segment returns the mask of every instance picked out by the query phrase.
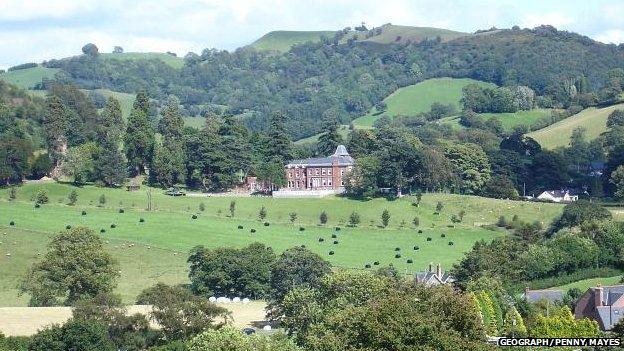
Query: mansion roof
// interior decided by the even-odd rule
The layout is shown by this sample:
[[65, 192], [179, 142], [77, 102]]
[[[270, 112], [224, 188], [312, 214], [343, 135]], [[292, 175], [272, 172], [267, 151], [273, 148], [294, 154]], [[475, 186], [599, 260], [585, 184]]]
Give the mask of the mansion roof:
[[330, 156], [326, 157], [322, 157], [302, 159], [296, 159], [288, 161], [287, 167], [297, 167], [320, 166], [331, 166], [335, 164], [339, 166], [350, 166], [354, 164], [354, 160], [349, 154], [345, 146], [343, 145], [339, 145], [336, 150], [335, 153]]

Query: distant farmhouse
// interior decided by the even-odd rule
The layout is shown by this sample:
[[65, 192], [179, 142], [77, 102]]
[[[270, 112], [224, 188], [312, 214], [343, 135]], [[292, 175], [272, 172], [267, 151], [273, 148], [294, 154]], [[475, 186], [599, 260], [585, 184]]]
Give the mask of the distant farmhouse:
[[616, 323], [621, 319], [624, 312], [624, 285], [606, 286], [599, 286], [588, 289], [577, 302], [575, 308], [575, 318], [589, 318], [598, 322], [601, 330], [611, 330]]
[[415, 278], [415, 282], [423, 284], [427, 286], [432, 286], [444, 284], [449, 284], [455, 282], [456, 279], [448, 272], [443, 272], [440, 264], [437, 265], [435, 272], [433, 269], [433, 264], [430, 264], [428, 271], [416, 273]]
[[339, 145], [332, 156], [316, 158], [298, 159], [289, 161], [285, 168], [287, 182], [285, 187], [272, 193], [274, 197], [289, 197], [306, 196], [319, 197], [327, 195], [336, 194], [344, 192], [345, 188], [346, 175], [351, 171], [354, 165], [354, 160], [349, 154], [344, 145]]
[[555, 202], [574, 202], [578, 200], [578, 196], [572, 191], [568, 189], [561, 190], [555, 190], [545, 191], [540, 194], [536, 199]]

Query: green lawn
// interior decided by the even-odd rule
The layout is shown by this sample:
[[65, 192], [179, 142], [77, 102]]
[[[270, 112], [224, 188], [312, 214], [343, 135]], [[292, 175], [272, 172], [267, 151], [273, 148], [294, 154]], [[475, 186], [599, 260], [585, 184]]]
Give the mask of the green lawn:
[[577, 288], [584, 292], [591, 287], [595, 287], [599, 284], [606, 286], [615, 285], [619, 284], [622, 278], [622, 275], [616, 275], [618, 276], [609, 277], [593, 278], [582, 280], [564, 285], [552, 288], [553, 289], [559, 289], [565, 291], [575, 288]]
[[[515, 214], [529, 221], [539, 220], [547, 224], [561, 211], [561, 205], [486, 199], [478, 197], [443, 194], [425, 194], [420, 207], [412, 206], [410, 197], [392, 201], [381, 199], [358, 201], [335, 197], [319, 199], [278, 199], [259, 197], [168, 197], [157, 189], [152, 190], [154, 211], [146, 212], [146, 188], [133, 192], [117, 189], [106, 189], [89, 186], [76, 188], [67, 184], [27, 184], [19, 188], [17, 201], [8, 201], [8, 190], [0, 189], [0, 232], [7, 232], [14, 246], [0, 245], [0, 262], [14, 262], [15, 266], [0, 265], [6, 274], [0, 270], [0, 286], [9, 287], [0, 291], [0, 305], [24, 303], [24, 298], [15, 297], [15, 284], [25, 269], [42, 249], [50, 233], [61, 231], [68, 225], [75, 226], [84, 225], [99, 231], [105, 229], [101, 236], [109, 242], [109, 248], [121, 262], [123, 278], [119, 290], [129, 302], [141, 289], [158, 281], [178, 282], [186, 279], [184, 260], [189, 249], [197, 245], [241, 247], [255, 241], [271, 246], [278, 252], [293, 246], [304, 245], [339, 267], [361, 268], [376, 261], [383, 265], [392, 264], [402, 272], [412, 272], [423, 269], [431, 262], [440, 262], [445, 267], [451, 267], [478, 239], [490, 240], [505, 233], [485, 230], [475, 225], [495, 222], [500, 215], [511, 217]], [[36, 209], [30, 199], [40, 189], [47, 189], [51, 202]], [[361, 215], [362, 220], [358, 228], [348, 228], [345, 221], [354, 209]], [[388, 229], [379, 228], [381, 211], [387, 208], [392, 216]], [[463, 209], [467, 213], [463, 222], [451, 229], [450, 217]], [[78, 191], [78, 203], [74, 206], [66, 206], [66, 196], [73, 188]], [[265, 226], [256, 218], [261, 205], [267, 208], [269, 226]], [[326, 226], [318, 226], [318, 216], [323, 209], [328, 213], [329, 221]], [[233, 219], [227, 216], [231, 200], [236, 200], [236, 211]], [[433, 214], [437, 201], [445, 204], [441, 215]], [[98, 197], [104, 193], [107, 199], [105, 207], [98, 207]], [[295, 211], [298, 215], [297, 222], [290, 224], [289, 213]], [[420, 226], [416, 229], [411, 222], [416, 215], [420, 218]], [[401, 258], [395, 258], [395, 247], [400, 247]], [[202, 201], [206, 211], [197, 210]], [[126, 245], [130, 242], [138, 244], [131, 248]], [[341, 231], [335, 231], [334, 226], [341, 226]], [[406, 259], [412, 259], [414, 263], [409, 265]], [[245, 229], [236, 229], [241, 224]]]
[[528, 135], [538, 141], [543, 148], [552, 149], [562, 146], [568, 146], [573, 130], [578, 127], [586, 128], [586, 135], [588, 140], [593, 140], [606, 130], [606, 122], [608, 115], [616, 109], [624, 109], [624, 103], [615, 105], [604, 108], [588, 108], [574, 115], [549, 126], [534, 132], [528, 133]]
[[53, 68], [48, 68], [41, 66], [36, 67], [12, 71], [0, 74], [0, 80], [3, 80], [20, 88], [25, 89], [29, 89], [33, 87], [38, 83], [42, 83], [41, 82], [43, 78], [47, 78], [52, 79], [59, 69]]
[[316, 42], [320, 41], [321, 36], [325, 36], [329, 38], [333, 38], [335, 31], [273, 31], [266, 34], [249, 45], [249, 46], [259, 50], [270, 50], [284, 52], [288, 51], [293, 45], [300, 44], [310, 41], [312, 42]]
[[551, 115], [551, 109], [534, 109], [526, 111], [518, 111], [514, 113], [483, 113], [478, 116], [484, 120], [494, 117], [499, 119], [502, 123], [503, 127], [506, 131], [510, 131], [517, 126], [523, 125], [529, 127], [534, 123], [542, 118], [547, 117]]
[[107, 53], [101, 53], [100, 56], [106, 59], [119, 60], [139, 60], [144, 59], [148, 60], [153, 59], [157, 59], [162, 61], [168, 65], [174, 68], [178, 69], [183, 67], [184, 63], [184, 59], [181, 57], [177, 57], [166, 53], [150, 52], [143, 53], [141, 52], [126, 52], [121, 54]]
[[384, 115], [392, 117], [399, 115], [416, 115], [416, 114], [429, 111], [432, 103], [436, 102], [455, 105], [458, 111], [461, 109], [460, 100], [462, 92], [462, 88], [469, 84], [475, 83], [486, 86], [492, 86], [492, 84], [478, 81], [472, 79], [438, 78], [426, 80], [417, 84], [401, 88], [396, 91], [384, 99], [388, 107], [387, 111], [382, 114], [377, 114], [375, 107], [367, 114], [354, 120], [353, 123], [357, 128], [371, 128], [376, 120]]

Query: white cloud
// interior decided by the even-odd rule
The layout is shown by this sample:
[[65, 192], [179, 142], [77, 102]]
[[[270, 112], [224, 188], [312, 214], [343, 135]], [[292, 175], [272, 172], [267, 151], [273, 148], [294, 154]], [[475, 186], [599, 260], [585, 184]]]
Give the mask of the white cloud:
[[624, 43], [624, 30], [620, 29], [612, 29], [603, 32], [595, 36], [595, 40], [605, 43], [611, 43], [615, 44]]
[[521, 21], [520, 26], [524, 28], [533, 28], [542, 25], [551, 25], [557, 28], [563, 27], [567, 25], [572, 24], [574, 21], [570, 18], [560, 13], [548, 13], [544, 14], [530, 14], [524, 17]]
[[2, 0], [2, 9], [0, 12], [0, 21], [16, 21], [43, 18], [62, 18], [87, 11], [92, 11], [97, 8], [98, 0], [92, 0], [69, 1], [63, 0]]

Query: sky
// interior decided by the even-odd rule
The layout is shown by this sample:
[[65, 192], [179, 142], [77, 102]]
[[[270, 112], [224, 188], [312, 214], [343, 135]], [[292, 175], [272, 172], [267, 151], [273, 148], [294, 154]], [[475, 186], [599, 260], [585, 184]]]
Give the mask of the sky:
[[387, 23], [402, 25], [437, 27], [467, 32], [494, 27], [509, 28], [516, 24], [523, 28], [531, 28], [543, 24], [550, 24], [560, 29], [577, 32], [602, 42], [619, 44], [624, 42], [624, 1], [620, 0], [538, 0], [484, 0], [462, 1], [439, 0], [176, 0], [0, 0], [0, 69], [26, 62], [36, 62], [79, 54], [82, 46], [89, 42], [96, 44], [101, 52], [111, 52], [114, 45], [122, 46], [126, 52], [171, 51], [183, 56], [190, 51], [199, 53], [204, 47], [232, 50], [250, 43], [271, 30], [335, 30], [365, 22], [369, 28]]

